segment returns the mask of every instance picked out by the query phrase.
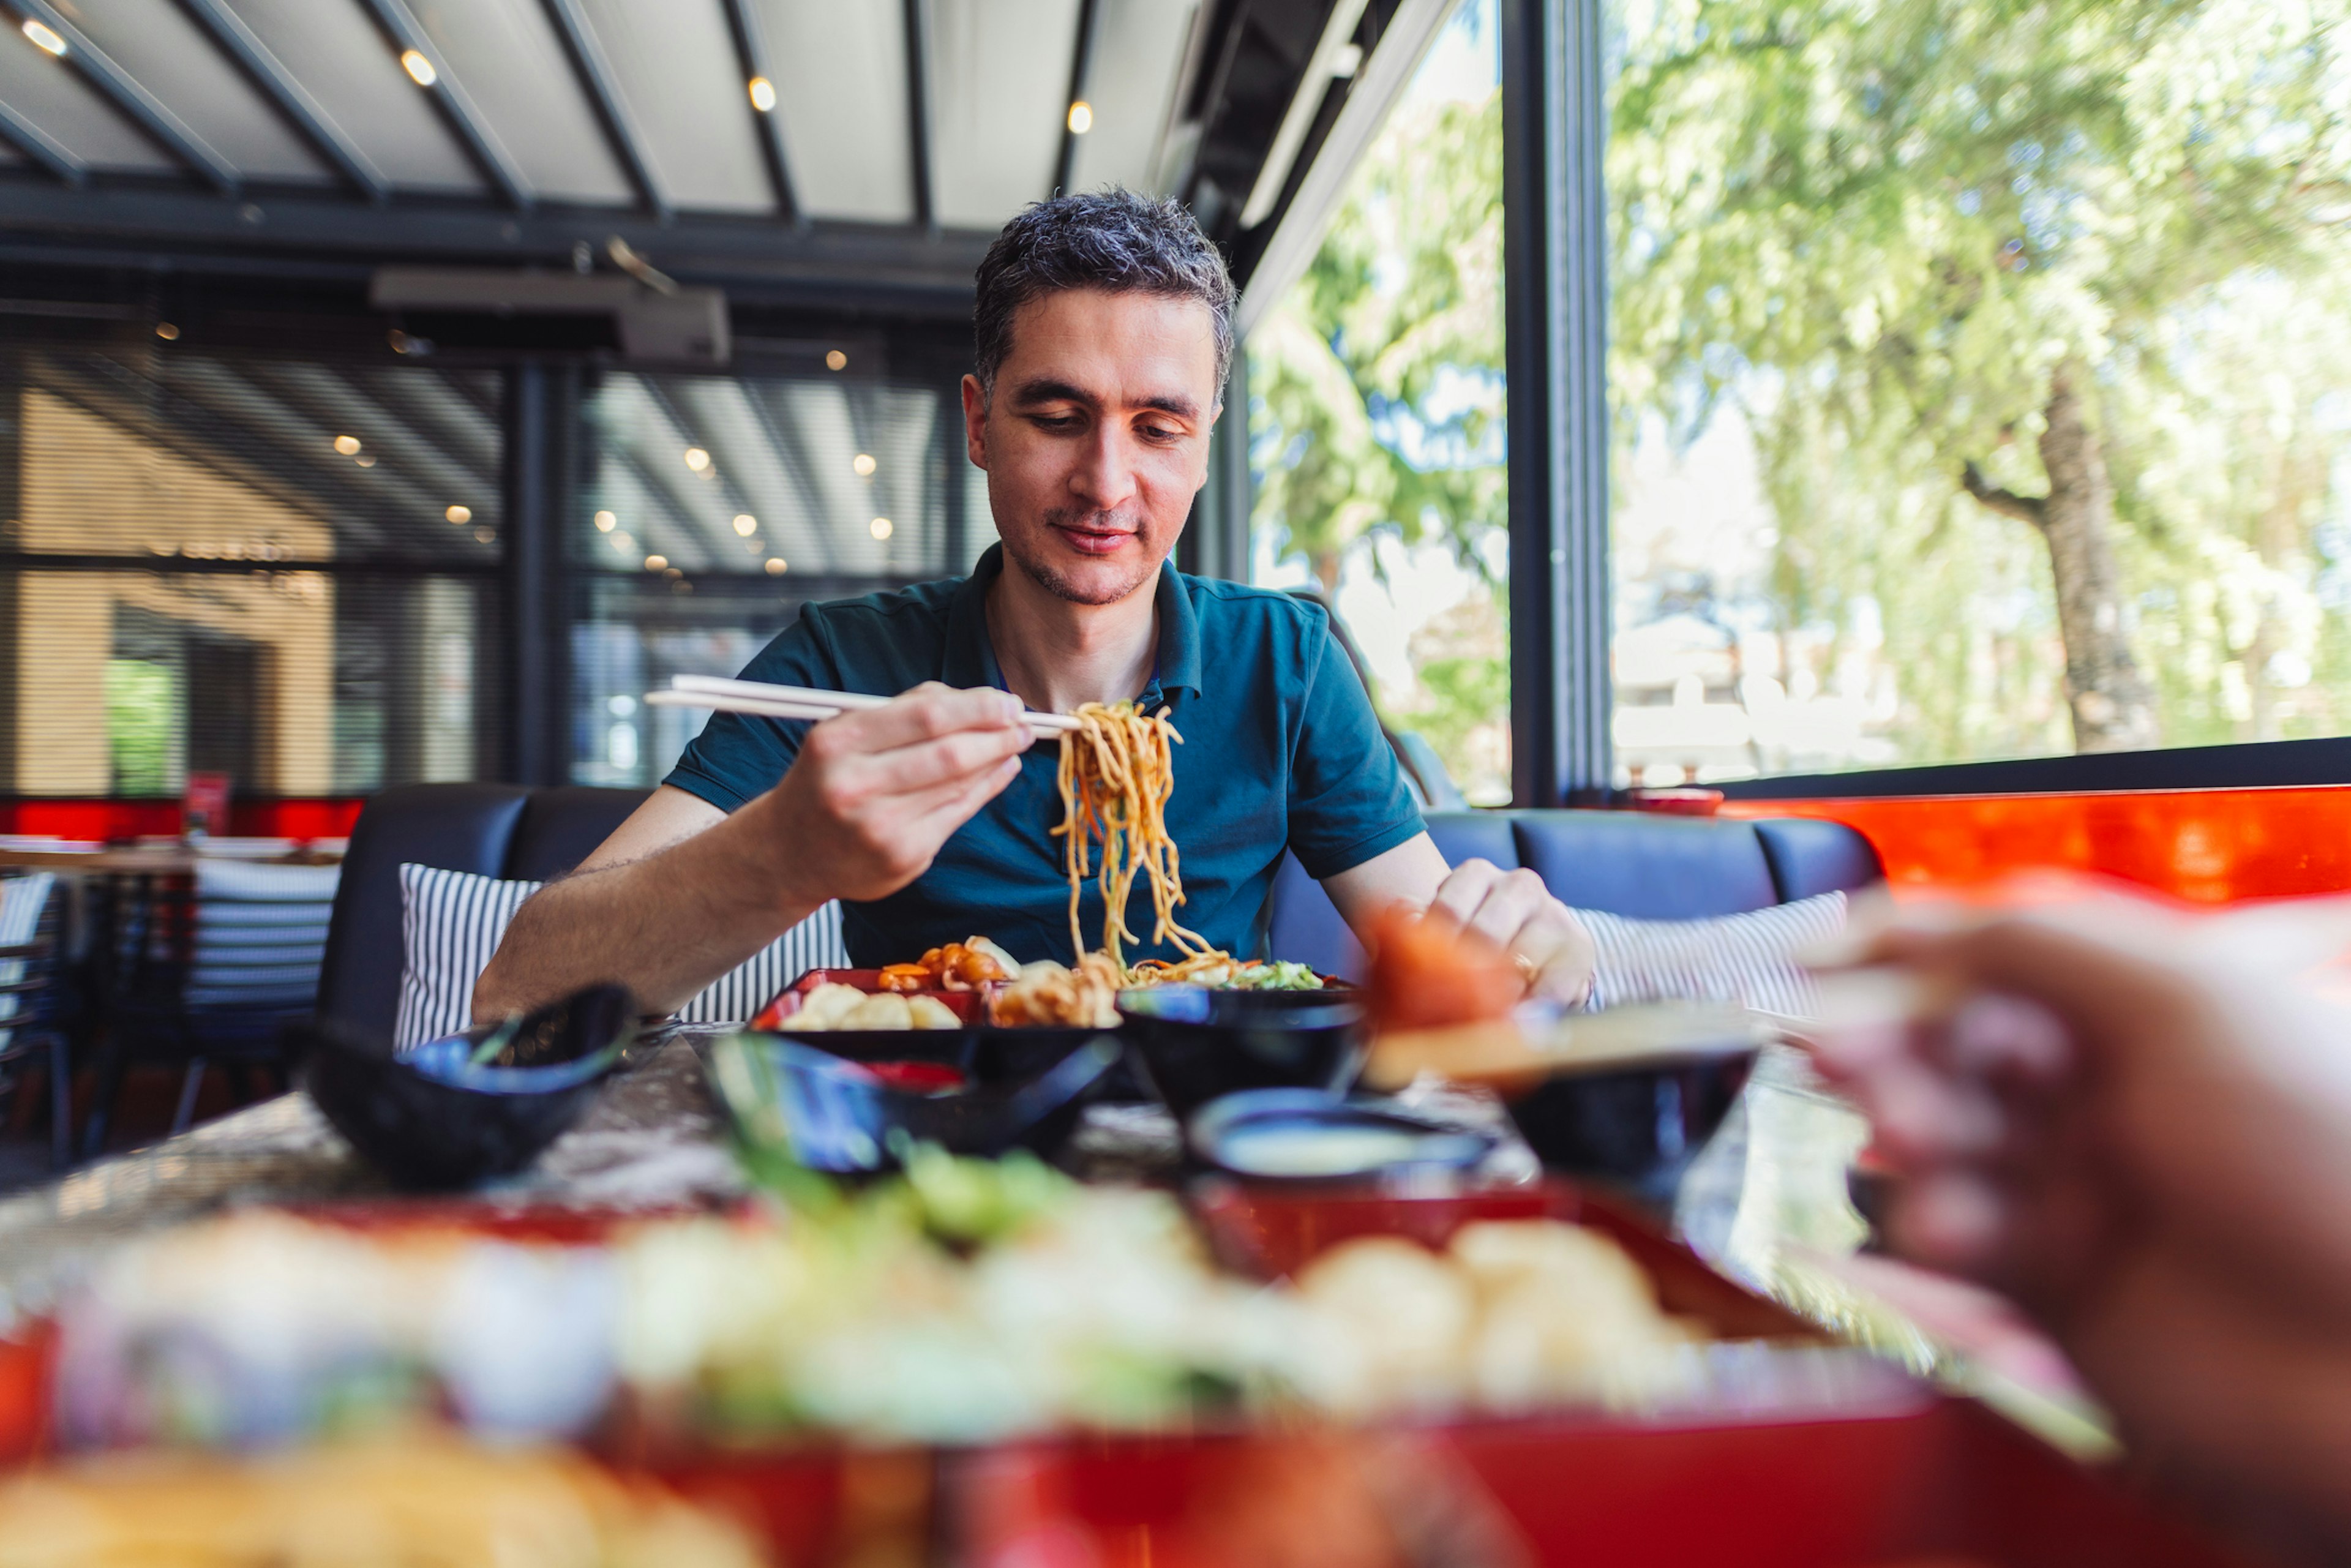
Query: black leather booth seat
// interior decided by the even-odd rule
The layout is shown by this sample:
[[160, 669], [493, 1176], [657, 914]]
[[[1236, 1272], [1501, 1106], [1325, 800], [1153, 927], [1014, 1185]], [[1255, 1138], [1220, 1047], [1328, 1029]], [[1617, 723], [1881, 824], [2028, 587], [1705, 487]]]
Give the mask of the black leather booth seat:
[[[1747, 821], [1584, 810], [1439, 812], [1429, 817], [1431, 833], [1450, 862], [1482, 857], [1504, 867], [1529, 866], [1568, 904], [1646, 918], [1686, 918], [1742, 912], [1836, 889], [1852, 890], [1881, 879], [1880, 862], [1865, 838], [1841, 824], [1794, 819]], [[398, 866], [404, 862], [511, 879], [545, 880], [569, 871], [644, 799], [646, 791], [569, 787], [538, 789], [492, 784], [433, 784], [388, 789], [370, 801], [352, 833], [326, 949], [319, 998], [320, 1012], [388, 1038], [396, 1013], [402, 948]], [[1271, 951], [1280, 957], [1307, 961], [1324, 972], [1346, 972], [1361, 954], [1322, 890], [1291, 859], [1285, 862], [1273, 895]]]

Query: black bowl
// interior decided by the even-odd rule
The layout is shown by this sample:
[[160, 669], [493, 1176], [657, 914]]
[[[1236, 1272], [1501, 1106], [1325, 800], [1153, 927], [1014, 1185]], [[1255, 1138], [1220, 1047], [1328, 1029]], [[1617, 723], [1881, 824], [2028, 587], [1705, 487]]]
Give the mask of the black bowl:
[[635, 1031], [635, 1005], [624, 988], [599, 985], [528, 1015], [485, 1061], [473, 1061], [499, 1026], [488, 1026], [399, 1051], [324, 1019], [295, 1026], [305, 1052], [304, 1085], [331, 1124], [396, 1186], [415, 1190], [455, 1190], [521, 1170], [577, 1120]]
[[1022, 1082], [987, 1085], [960, 1092], [927, 1096], [892, 1089], [852, 1061], [816, 1045], [821, 1035], [743, 1034], [717, 1042], [707, 1061], [713, 1085], [747, 1144], [776, 1152], [810, 1169], [838, 1173], [881, 1170], [896, 1164], [895, 1147], [903, 1138], [935, 1144], [956, 1155], [995, 1158], [1018, 1146], [1050, 1158], [1068, 1141], [1087, 1104], [1121, 1057], [1116, 1040], [1107, 1034], [1089, 1034]]
[[1352, 1086], [1363, 1064], [1362, 1006], [1355, 1000], [1319, 991], [1236, 991], [1186, 985], [1170, 985], [1122, 991], [1118, 1005], [1146, 1076], [1156, 1093], [1180, 1119], [1221, 1095], [1250, 1089], [1304, 1088], [1343, 1093]]
[[1752, 1042], [1726, 1042], [1719, 1048], [1694, 1049], [1626, 1066], [1554, 1073], [1505, 1104], [1520, 1133], [1547, 1167], [1579, 1178], [1624, 1190], [1648, 1207], [1669, 1207], [1684, 1174], [1721, 1124], [1745, 1085], [1758, 1053]]

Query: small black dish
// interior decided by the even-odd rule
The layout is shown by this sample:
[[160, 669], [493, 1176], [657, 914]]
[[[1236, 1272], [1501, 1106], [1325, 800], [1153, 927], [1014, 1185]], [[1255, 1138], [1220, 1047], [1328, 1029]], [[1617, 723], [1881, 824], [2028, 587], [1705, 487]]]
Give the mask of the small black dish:
[[1250, 1089], [1301, 1088], [1343, 1093], [1352, 1086], [1363, 1062], [1361, 1002], [1321, 991], [1239, 991], [1181, 985], [1123, 990], [1117, 1003], [1151, 1086], [1180, 1120], [1219, 1096]]
[[[304, 1085], [330, 1123], [396, 1186], [419, 1191], [464, 1188], [524, 1168], [578, 1118], [635, 1032], [635, 1004], [624, 988], [598, 985], [539, 1009], [512, 1025], [487, 1026], [394, 1052], [388, 1045], [322, 1018], [294, 1026], [304, 1056]], [[504, 1030], [496, 1051], [477, 1063], [485, 1044]]]
[[995, 1158], [1019, 1146], [1050, 1158], [1068, 1141], [1092, 1096], [1121, 1058], [1117, 1040], [1107, 1034], [1089, 1034], [1025, 1081], [994, 1083], [956, 1093], [918, 1094], [890, 1088], [855, 1061], [815, 1046], [812, 1036], [743, 1033], [717, 1042], [707, 1060], [712, 1083], [745, 1141], [818, 1171], [846, 1173], [882, 1170], [896, 1163], [893, 1146], [903, 1137], [938, 1145], [953, 1154]]
[[1711, 1046], [1692, 1046], [1633, 1065], [1613, 1064], [1585, 1071], [1557, 1071], [1505, 1103], [1513, 1123], [1545, 1166], [1563, 1174], [1617, 1188], [1655, 1209], [1669, 1208], [1684, 1174], [1725, 1120], [1750, 1076], [1759, 1051], [1750, 1039]]
[[1391, 1102], [1370, 1099], [1342, 1100], [1317, 1090], [1278, 1089], [1239, 1092], [1211, 1102], [1189, 1119], [1186, 1139], [1195, 1156], [1218, 1170], [1250, 1181], [1302, 1184], [1408, 1179], [1438, 1174], [1466, 1175], [1482, 1164], [1499, 1141], [1489, 1133], [1420, 1116]]

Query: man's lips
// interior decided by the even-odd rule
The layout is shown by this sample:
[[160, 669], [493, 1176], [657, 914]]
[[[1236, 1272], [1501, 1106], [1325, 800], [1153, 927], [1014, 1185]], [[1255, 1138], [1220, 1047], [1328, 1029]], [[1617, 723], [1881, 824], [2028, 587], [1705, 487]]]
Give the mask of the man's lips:
[[1077, 550], [1089, 555], [1106, 555], [1114, 552], [1135, 536], [1134, 530], [1116, 530], [1096, 529], [1067, 525], [1053, 525], [1056, 530]]

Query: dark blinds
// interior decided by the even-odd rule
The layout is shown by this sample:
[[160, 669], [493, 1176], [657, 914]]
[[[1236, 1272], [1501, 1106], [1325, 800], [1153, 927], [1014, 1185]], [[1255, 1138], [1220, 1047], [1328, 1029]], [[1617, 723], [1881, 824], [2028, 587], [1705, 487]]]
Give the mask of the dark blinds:
[[679, 673], [733, 674], [798, 614], [800, 604], [964, 572], [996, 535], [986, 507], [984, 476], [966, 457], [956, 388], [899, 385], [841, 375], [702, 377], [612, 373], [587, 396], [583, 418], [584, 460], [567, 538], [580, 574], [571, 642], [573, 779], [582, 783], [643, 787], [658, 780], [706, 717], [698, 712], [644, 706], [641, 696]]
[[28, 796], [175, 794], [189, 771], [225, 772], [240, 792], [287, 796], [362, 793], [396, 782], [477, 777], [495, 680], [501, 444], [496, 373], [287, 362], [182, 353], [160, 344], [152, 350], [0, 349], [0, 789]]

